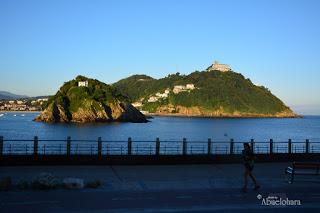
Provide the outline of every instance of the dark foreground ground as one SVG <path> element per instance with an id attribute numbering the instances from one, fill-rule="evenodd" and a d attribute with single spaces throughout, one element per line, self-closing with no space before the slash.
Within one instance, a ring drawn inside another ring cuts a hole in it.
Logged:
<path id="1" fill-rule="evenodd" d="M 0 212 L 58 212 L 94 212 L 98 213 L 107 212 L 281 212 L 285 211 L 296 212 L 314 212 L 320 209 L 320 176 L 298 177 L 293 184 L 287 183 L 284 169 L 291 163 L 258 163 L 254 171 L 261 185 L 261 189 L 257 192 L 249 188 L 248 193 L 241 193 L 243 165 L 235 164 L 202 165 L 126 166 L 52 166 L 0 167 L 0 177 L 11 176 L 14 183 L 22 179 L 31 180 L 36 175 L 43 172 L 49 172 L 58 177 L 73 177 L 82 178 L 86 181 L 99 179 L 104 183 L 102 187 L 95 189 L 87 189 L 71 190 L 59 189 L 47 191 L 24 191 L 12 190 L 8 192 L 0 192 Z M 285 206 L 281 205 L 273 206 L 262 205 L 262 200 L 269 196 L 292 200 L 300 200 L 301 206 Z"/>

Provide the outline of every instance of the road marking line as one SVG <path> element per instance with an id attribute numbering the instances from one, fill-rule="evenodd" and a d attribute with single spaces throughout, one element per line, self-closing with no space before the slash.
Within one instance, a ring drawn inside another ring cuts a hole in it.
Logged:
<path id="1" fill-rule="evenodd" d="M 123 182 L 123 180 L 113 166 L 110 166 L 110 167 L 114 174 L 120 181 L 121 182 Z"/>

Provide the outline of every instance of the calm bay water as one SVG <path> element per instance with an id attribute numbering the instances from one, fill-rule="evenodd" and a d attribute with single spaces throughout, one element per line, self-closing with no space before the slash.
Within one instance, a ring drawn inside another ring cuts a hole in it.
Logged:
<path id="1" fill-rule="evenodd" d="M 237 141 L 247 141 L 253 138 L 257 141 L 267 141 L 271 138 L 277 141 L 287 141 L 289 137 L 294 141 L 302 141 L 306 139 L 310 139 L 310 141 L 320 141 L 320 116 L 306 116 L 303 118 L 290 118 L 286 119 L 264 118 L 223 119 L 201 118 L 160 117 L 156 117 L 148 123 L 109 123 L 87 124 L 49 124 L 32 121 L 39 113 L 11 113 L 1 113 L 0 120 L 0 135 L 7 139 L 31 139 L 36 135 L 41 139 L 65 139 L 68 135 L 75 139 L 89 139 L 94 140 L 101 136 L 103 140 L 127 140 L 128 136 L 135 140 L 154 140 L 157 136 L 162 140 L 180 140 L 184 137 L 193 141 L 205 141 L 209 138 L 221 141 L 227 141 L 233 138 Z"/>

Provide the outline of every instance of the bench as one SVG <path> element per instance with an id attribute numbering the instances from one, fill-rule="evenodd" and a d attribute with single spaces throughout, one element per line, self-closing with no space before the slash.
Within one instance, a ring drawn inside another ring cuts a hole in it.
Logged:
<path id="1" fill-rule="evenodd" d="M 293 182 L 295 174 L 296 175 L 319 175 L 320 165 L 320 163 L 312 162 L 294 162 L 291 164 L 293 165 L 286 168 L 285 173 L 286 174 L 288 178 L 288 182 L 291 183 Z"/>

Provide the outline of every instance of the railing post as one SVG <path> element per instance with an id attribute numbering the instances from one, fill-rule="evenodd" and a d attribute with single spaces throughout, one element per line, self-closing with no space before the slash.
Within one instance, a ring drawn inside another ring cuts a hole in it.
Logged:
<path id="1" fill-rule="evenodd" d="M 187 143 L 186 138 L 183 138 L 183 155 L 187 155 Z"/>
<path id="2" fill-rule="evenodd" d="M 273 139 L 270 139 L 269 148 L 269 154 L 273 154 Z"/>
<path id="3" fill-rule="evenodd" d="M 98 137 L 98 158 L 101 159 L 102 157 L 102 141 L 101 137 Z"/>
<path id="4" fill-rule="evenodd" d="M 234 139 L 230 139 L 230 154 L 234 154 Z"/>
<path id="5" fill-rule="evenodd" d="M 292 152 L 292 141 L 290 138 L 288 141 L 288 153 L 291 154 Z"/>
<path id="6" fill-rule="evenodd" d="M 251 149 L 253 153 L 254 151 L 254 139 L 251 139 L 250 141 L 251 145 Z"/>
<path id="7" fill-rule="evenodd" d="M 34 136 L 33 152 L 34 158 L 37 158 L 38 154 L 38 136 Z"/>
<path id="8" fill-rule="evenodd" d="M 309 153 L 309 139 L 306 139 L 305 149 L 305 153 Z"/>
<path id="9" fill-rule="evenodd" d="M 211 155 L 212 151 L 212 143 L 211 138 L 208 138 L 208 149 L 207 147 L 208 153 L 206 154 Z"/>
<path id="10" fill-rule="evenodd" d="M 67 156 L 70 156 L 71 154 L 71 138 L 69 135 L 67 138 Z"/>
<path id="11" fill-rule="evenodd" d="M 156 155 L 160 155 L 160 140 L 157 136 L 156 141 Z"/>
<path id="12" fill-rule="evenodd" d="M 0 156 L 4 155 L 3 154 L 3 140 L 4 142 L 3 136 L 0 136 Z"/>
<path id="13" fill-rule="evenodd" d="M 128 139 L 128 155 L 131 155 L 132 153 L 132 140 L 130 136 Z"/>

